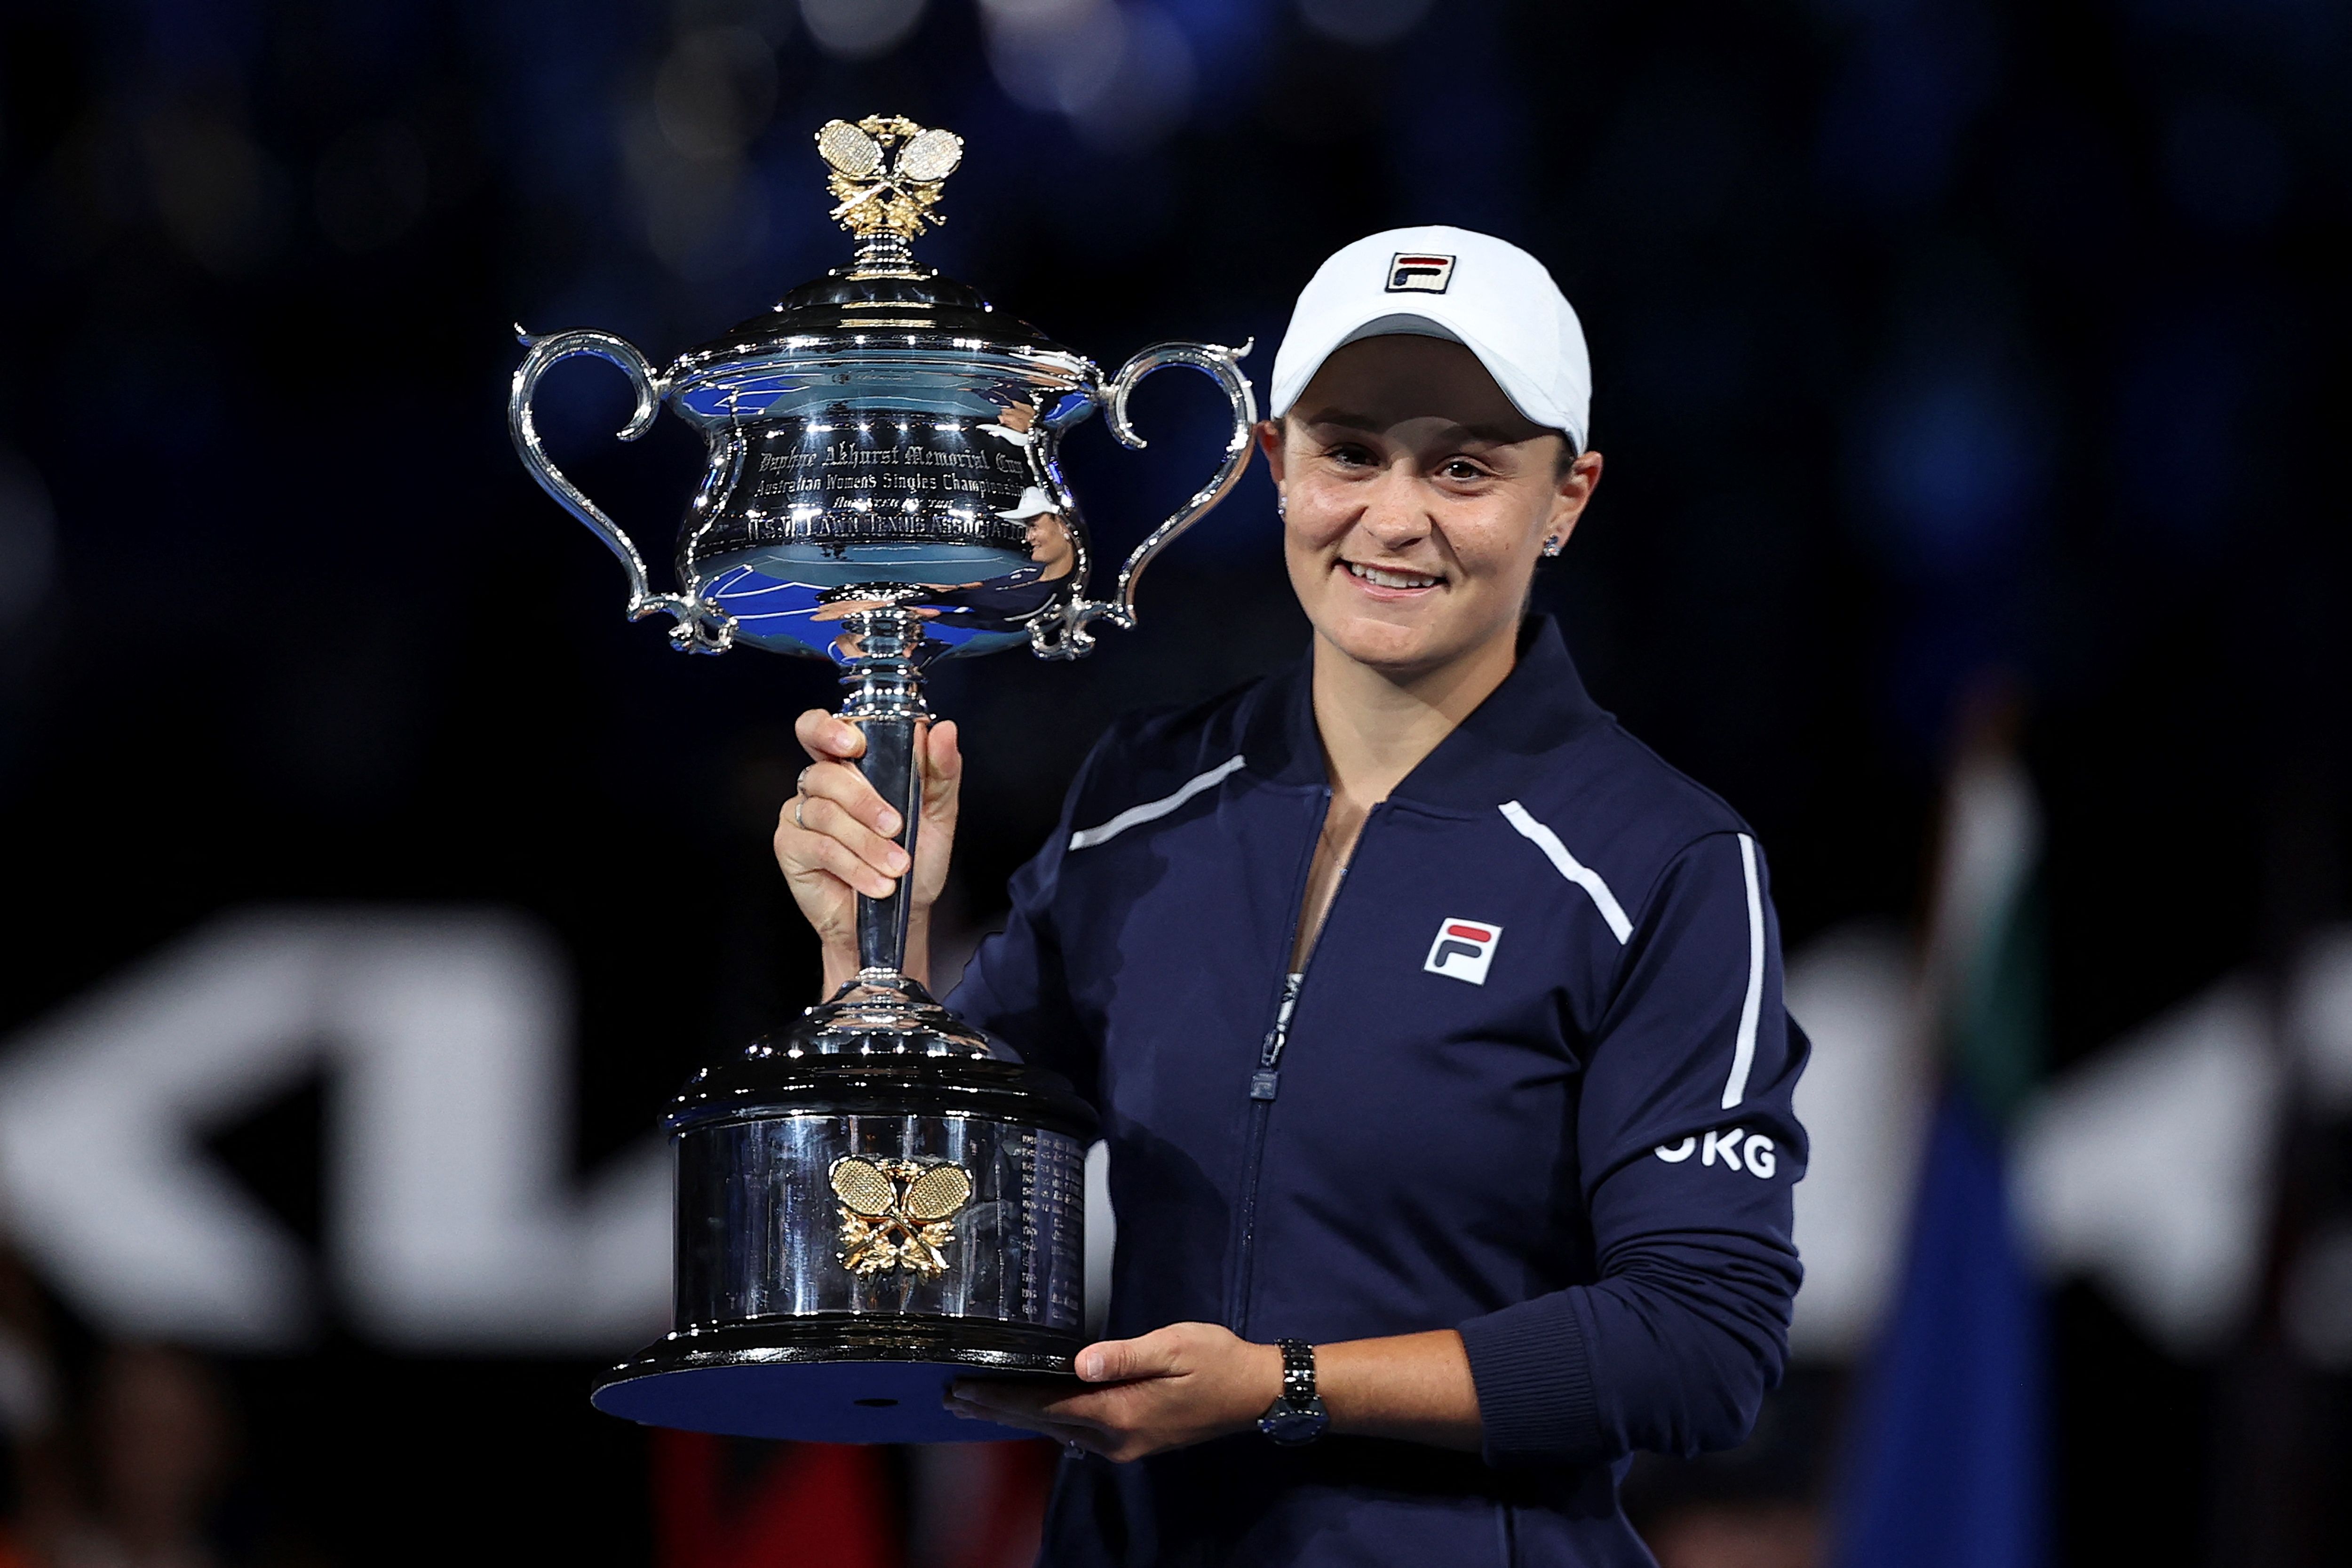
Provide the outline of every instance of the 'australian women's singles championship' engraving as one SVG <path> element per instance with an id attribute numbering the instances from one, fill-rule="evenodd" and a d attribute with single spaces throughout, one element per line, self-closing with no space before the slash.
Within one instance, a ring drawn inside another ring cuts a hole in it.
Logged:
<path id="1" fill-rule="evenodd" d="M 1026 452 L 991 448 L 986 437 L 975 443 L 969 433 L 950 425 L 909 433 L 889 445 L 819 433 L 815 426 L 762 432 L 760 451 L 750 464 L 752 501 L 890 496 L 958 497 L 1010 509 L 1034 481 Z"/>
<path id="2" fill-rule="evenodd" d="M 753 435 L 736 484 L 730 486 L 697 547 L 705 552 L 730 549 L 730 540 L 754 546 L 826 542 L 851 532 L 864 541 L 952 542 L 1026 552 L 1031 525 L 1039 513 L 1055 510 L 1030 450 L 1002 435 L 992 423 L 971 420 L 862 422 L 846 411 L 776 424 Z"/>

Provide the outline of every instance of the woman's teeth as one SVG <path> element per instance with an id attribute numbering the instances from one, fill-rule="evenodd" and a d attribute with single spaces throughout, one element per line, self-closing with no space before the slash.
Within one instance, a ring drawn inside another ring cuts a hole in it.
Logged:
<path id="1" fill-rule="evenodd" d="M 1423 574 L 1374 567 L 1351 562 L 1342 563 L 1353 575 L 1377 585 L 1401 589 L 1433 587 L 1440 579 Z"/>

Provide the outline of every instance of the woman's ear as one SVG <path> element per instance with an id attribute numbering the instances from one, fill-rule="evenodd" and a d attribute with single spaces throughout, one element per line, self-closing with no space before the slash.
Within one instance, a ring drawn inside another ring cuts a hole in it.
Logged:
<path id="1" fill-rule="evenodd" d="M 1266 460 L 1271 477 L 1278 487 L 1285 479 L 1284 424 L 1280 419 L 1264 419 L 1255 426 L 1255 437 Z"/>
<path id="2" fill-rule="evenodd" d="M 1578 456 L 1560 471 L 1547 518 L 1543 547 L 1546 554 L 1557 554 L 1571 535 L 1601 479 L 1604 460 L 1598 451 L 1587 451 Z"/>

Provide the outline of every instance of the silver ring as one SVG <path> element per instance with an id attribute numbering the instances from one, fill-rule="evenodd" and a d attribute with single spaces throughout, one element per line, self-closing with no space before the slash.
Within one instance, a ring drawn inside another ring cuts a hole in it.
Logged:
<path id="1" fill-rule="evenodd" d="M 1073 1460 L 1084 1460 L 1087 1451 L 1080 1444 L 1074 1440 L 1065 1440 L 1063 1447 L 1065 1458 Z"/>
<path id="2" fill-rule="evenodd" d="M 794 805 L 793 819 L 795 826 L 803 831 L 808 831 L 802 817 L 802 810 L 806 803 L 806 797 L 797 794 L 794 798 Z"/>

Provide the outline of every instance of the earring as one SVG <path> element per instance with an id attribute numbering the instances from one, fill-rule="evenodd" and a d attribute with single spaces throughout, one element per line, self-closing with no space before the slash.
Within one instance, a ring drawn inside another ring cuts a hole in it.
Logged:
<path id="1" fill-rule="evenodd" d="M 1546 539 L 1541 552 L 1548 557 L 1556 557 L 1559 555 L 1564 546 L 1564 540 L 1556 535 Z"/>
<path id="2" fill-rule="evenodd" d="M 1278 518 L 1286 519 L 1286 500 L 1281 491 L 1277 489 L 1276 500 L 1276 510 Z"/>

